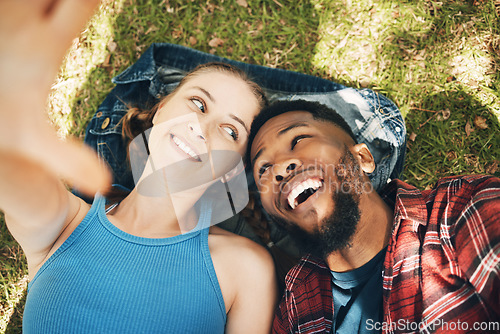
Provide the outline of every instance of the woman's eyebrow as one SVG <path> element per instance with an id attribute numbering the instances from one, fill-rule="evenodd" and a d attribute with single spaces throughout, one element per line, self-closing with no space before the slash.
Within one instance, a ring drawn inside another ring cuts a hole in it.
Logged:
<path id="1" fill-rule="evenodd" d="M 231 114 L 230 117 L 241 124 L 243 126 L 247 133 L 249 133 L 249 130 L 247 126 L 243 120 L 237 116 L 233 114 Z"/>
<path id="2" fill-rule="evenodd" d="M 201 91 L 214 103 L 216 102 L 214 98 L 207 90 L 203 88 L 198 86 L 196 86 L 192 87 Z"/>

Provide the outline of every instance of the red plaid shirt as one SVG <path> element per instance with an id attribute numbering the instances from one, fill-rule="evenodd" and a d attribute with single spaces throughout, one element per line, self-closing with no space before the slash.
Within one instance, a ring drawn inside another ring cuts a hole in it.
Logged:
<path id="1" fill-rule="evenodd" d="M 500 332 L 500 179 L 489 176 L 463 176 L 446 178 L 438 182 L 434 189 L 422 192 L 400 180 L 394 180 L 384 190 L 382 197 L 394 207 L 394 224 L 384 263 L 383 278 L 383 322 L 368 324 L 373 329 L 378 329 L 385 333 L 489 333 Z M 331 278 L 330 270 L 323 261 L 305 255 L 300 263 L 289 271 L 286 278 L 286 290 L 276 313 L 273 325 L 273 333 L 329 333 L 332 327 L 333 309 Z"/>

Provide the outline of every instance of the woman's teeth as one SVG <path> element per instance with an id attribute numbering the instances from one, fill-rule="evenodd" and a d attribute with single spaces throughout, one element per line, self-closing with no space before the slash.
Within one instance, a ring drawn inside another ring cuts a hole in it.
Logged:
<path id="1" fill-rule="evenodd" d="M 173 135 L 172 136 L 173 142 L 184 152 L 191 157 L 199 161 L 200 159 L 198 155 L 187 145 L 181 140 L 177 137 Z"/>

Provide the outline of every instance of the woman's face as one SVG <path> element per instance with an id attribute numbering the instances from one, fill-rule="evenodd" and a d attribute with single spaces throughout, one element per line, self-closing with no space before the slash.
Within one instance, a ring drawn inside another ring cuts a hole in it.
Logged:
<path id="1" fill-rule="evenodd" d="M 207 160 L 211 160 L 212 175 L 217 170 L 228 167 L 224 152 L 232 151 L 243 157 L 245 151 L 251 122 L 260 110 L 259 102 L 248 85 L 241 79 L 233 75 L 215 71 L 195 75 L 186 82 L 162 102 L 153 120 L 153 127 L 149 143 L 152 155 L 161 162 L 156 167 L 161 167 L 181 162 L 187 168 L 199 169 L 195 165 L 206 165 Z"/>

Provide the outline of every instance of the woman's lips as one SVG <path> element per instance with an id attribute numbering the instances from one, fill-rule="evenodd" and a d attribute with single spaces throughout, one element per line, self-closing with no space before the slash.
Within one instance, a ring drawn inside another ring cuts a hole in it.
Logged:
<path id="1" fill-rule="evenodd" d="M 180 137 L 173 134 L 170 134 L 171 140 L 172 145 L 189 159 L 193 161 L 200 162 L 202 161 L 199 154 L 196 151 L 196 149 Z"/>

